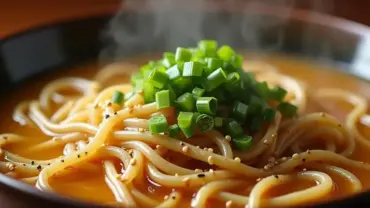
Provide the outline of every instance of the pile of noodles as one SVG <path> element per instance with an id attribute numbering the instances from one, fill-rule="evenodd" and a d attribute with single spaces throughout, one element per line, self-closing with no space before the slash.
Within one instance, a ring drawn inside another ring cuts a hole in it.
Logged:
<path id="1" fill-rule="evenodd" d="M 41 152 L 51 147 L 64 146 L 64 151 L 60 157 L 47 160 L 34 160 L 22 157 L 6 150 L 6 144 L 21 142 L 28 139 L 26 135 L 1 134 L 1 148 L 4 159 L 0 164 L 1 172 L 37 186 L 40 190 L 53 191 L 49 183 L 52 176 L 71 173 L 71 167 L 88 171 L 96 171 L 96 164 L 88 162 L 95 159 L 102 159 L 105 172 L 105 179 L 116 200 L 113 204 L 125 207 L 175 207 L 180 205 L 184 197 L 183 190 L 195 193 L 191 200 L 191 207 L 205 207 L 210 200 L 223 202 L 226 207 L 284 207 L 306 204 L 324 198 L 333 190 L 335 181 L 330 177 L 329 173 L 346 181 L 351 193 L 362 191 L 362 185 L 359 179 L 347 169 L 370 170 L 370 165 L 349 158 L 358 144 L 370 147 L 370 143 L 356 130 L 356 124 L 361 116 L 366 113 L 367 103 L 363 97 L 338 89 L 317 89 L 311 94 L 302 82 L 280 73 L 271 66 L 260 62 L 250 62 L 244 66 L 245 70 L 254 72 L 257 79 L 267 81 L 270 86 L 279 85 L 288 91 L 287 100 L 298 107 L 298 117 L 286 119 L 277 114 L 274 121 L 264 130 L 255 134 L 252 148 L 244 153 L 232 149 L 229 140 L 215 130 L 197 134 L 194 138 L 177 140 L 164 135 L 151 135 L 148 131 L 148 119 L 151 115 L 161 113 L 170 118 L 175 116 L 173 109 L 158 111 L 155 103 L 144 104 L 142 92 L 138 92 L 124 103 L 122 109 L 110 103 L 113 93 L 117 90 L 127 94 L 133 87 L 129 84 L 110 85 L 111 79 L 120 77 L 125 80 L 134 66 L 126 64 L 113 64 L 100 71 L 94 81 L 78 78 L 66 78 L 53 81 L 44 87 L 38 100 L 19 103 L 13 115 L 14 119 L 24 125 L 35 126 L 51 139 L 28 149 Z M 320 99 L 324 98 L 337 98 L 355 105 L 342 125 L 337 118 L 325 113 L 305 113 L 307 99 Z M 288 183 L 295 178 L 314 181 L 316 185 L 300 190 L 273 197 L 265 197 L 269 190 Z M 147 179 L 163 186 L 174 188 L 172 192 L 161 200 L 155 199 L 140 191 L 136 186 Z M 121 161 L 123 168 L 118 171 L 111 158 L 115 158 Z M 66 90 L 79 92 L 78 96 L 69 96 L 61 93 Z M 239 188 L 250 189 L 249 195 L 240 195 Z M 320 143 L 322 149 L 307 149 L 315 143 Z M 198 169 L 189 168 L 189 163 L 198 164 L 202 164 Z M 56 102 L 59 106 L 56 111 L 52 107 Z"/>

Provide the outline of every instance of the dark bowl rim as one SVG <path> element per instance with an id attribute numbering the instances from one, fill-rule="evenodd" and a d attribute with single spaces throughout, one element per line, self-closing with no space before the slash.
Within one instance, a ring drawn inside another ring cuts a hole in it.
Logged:
<path id="1" fill-rule="evenodd" d="M 324 26 L 333 29 L 338 29 L 347 33 L 356 35 L 360 37 L 370 37 L 370 27 L 363 24 L 339 17 L 308 10 L 300 9 L 288 10 L 282 7 L 277 7 L 277 8 L 261 4 L 257 4 L 256 10 L 252 11 L 255 13 L 261 13 L 265 15 L 280 16 L 286 12 L 290 12 L 288 19 L 296 20 Z M 71 198 L 51 192 L 44 192 L 34 187 L 20 181 L 7 176 L 4 174 L 0 173 L 0 183 L 4 184 L 9 187 L 22 192 L 41 199 L 60 203 L 66 206 L 70 205 L 74 207 L 76 206 L 81 207 L 104 207 L 104 205 L 99 205 Z M 7 35 L 3 38 L 0 38 L 0 45 L 9 40 L 32 33 L 36 31 L 42 30 L 67 24 L 74 22 L 98 19 L 107 19 L 112 17 L 112 13 L 108 13 L 95 14 L 85 17 L 81 17 L 58 21 L 37 26 L 19 31 L 11 35 Z M 335 207 L 345 202 L 356 201 L 363 197 L 370 196 L 370 191 L 364 191 L 364 192 L 342 198 L 321 204 L 314 205 L 313 208 L 330 207 Z M 149 13 L 151 12 L 135 10 L 133 11 L 136 12 Z M 232 10 L 230 11 L 226 10 L 226 12 L 239 12 L 236 10 Z M 132 11 L 128 10 L 124 12 L 134 12 Z"/>

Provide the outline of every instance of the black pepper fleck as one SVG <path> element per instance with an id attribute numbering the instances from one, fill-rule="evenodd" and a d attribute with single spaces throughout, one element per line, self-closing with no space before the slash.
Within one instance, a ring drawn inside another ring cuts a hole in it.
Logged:
<path id="1" fill-rule="evenodd" d="M 304 158 L 303 157 L 302 162 L 306 162 L 306 159 Z"/>
<path id="2" fill-rule="evenodd" d="M 177 198 L 174 196 L 172 196 L 172 199 L 175 200 Z"/>
<path id="3" fill-rule="evenodd" d="M 39 170 L 41 170 L 41 165 L 38 165 L 37 168 Z"/>
<path id="4" fill-rule="evenodd" d="M 23 166 L 26 166 L 26 164 L 23 164 Z"/>
<path id="5" fill-rule="evenodd" d="M 63 164 L 64 160 L 64 159 L 62 159 L 61 161 Z"/>
<path id="6" fill-rule="evenodd" d="M 3 139 L 6 140 L 9 138 L 7 136 L 3 136 Z"/>
<path id="7" fill-rule="evenodd" d="M 114 112 L 114 115 L 117 115 L 117 112 Z"/>
<path id="8" fill-rule="evenodd" d="M 89 154 L 87 153 L 89 152 L 85 152 L 85 155 Z"/>
<path id="9" fill-rule="evenodd" d="M 275 178 L 279 178 L 279 176 L 277 175 L 274 176 Z"/>
<path id="10" fill-rule="evenodd" d="M 200 178 L 205 177 L 205 174 L 198 174 L 197 176 Z"/>
<path id="11" fill-rule="evenodd" d="M 108 114 L 107 114 L 105 115 L 105 119 L 107 119 L 111 116 Z"/>
<path id="12" fill-rule="evenodd" d="M 34 165 L 36 163 L 33 161 L 31 161 L 31 165 Z"/>
<path id="13" fill-rule="evenodd" d="M 80 158 L 80 154 L 78 154 L 77 157 Z"/>

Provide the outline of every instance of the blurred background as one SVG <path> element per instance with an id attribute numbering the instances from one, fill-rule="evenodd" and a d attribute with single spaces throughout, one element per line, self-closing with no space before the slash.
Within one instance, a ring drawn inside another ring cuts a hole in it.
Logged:
<path id="1" fill-rule="evenodd" d="M 58 21 L 104 13 L 113 13 L 125 6 L 122 0 L 35 0 L 12 0 L 14 1 L 0 0 L 0 38 L 8 36 L 35 26 L 39 26 Z M 355 21 L 363 24 L 370 25 L 369 11 L 370 7 L 370 0 L 273 0 L 267 1 L 263 1 L 278 5 L 288 5 L 294 8 L 299 8 L 313 10 L 324 13 L 330 14 Z M 140 0 L 136 0 L 138 9 L 140 10 L 140 3 L 145 1 Z M 251 0 L 235 0 L 235 2 L 248 2 Z M 215 4 L 222 2 L 224 0 L 214 0 Z M 150 1 L 155 4 L 155 0 Z"/>

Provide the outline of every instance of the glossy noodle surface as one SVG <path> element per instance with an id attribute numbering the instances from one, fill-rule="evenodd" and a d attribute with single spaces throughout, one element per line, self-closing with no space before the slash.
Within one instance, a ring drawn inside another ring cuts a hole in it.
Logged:
<path id="1" fill-rule="evenodd" d="M 82 65 L 65 71 L 43 76 L 37 81 L 26 83 L 10 94 L 6 102 L 1 102 L 2 116 L 0 141 L 2 157 L 0 164 L 0 172 L 46 191 L 51 191 L 73 198 L 89 202 L 127 207 L 245 207 L 285 207 L 316 203 L 355 194 L 370 188 L 370 159 L 367 155 L 370 150 L 370 117 L 367 112 L 370 84 L 343 73 L 304 61 L 285 57 L 269 57 L 262 61 L 244 60 L 244 69 L 255 73 L 257 79 L 267 81 L 270 86 L 277 85 L 284 87 L 289 93 L 286 98 L 298 107 L 298 117 L 286 118 L 277 115 L 268 128 L 253 137 L 253 146 L 246 152 L 233 150 L 224 135 L 214 130 L 204 133 L 198 133 L 190 139 L 177 140 L 164 135 L 153 135 L 148 132 L 148 120 L 152 114 L 163 113 L 169 122 L 177 118 L 173 108 L 158 110 L 154 104 L 144 104 L 141 92 L 127 100 L 133 104 L 120 108 L 110 103 L 114 90 L 119 90 L 125 94 L 133 89 L 129 83 L 131 72 L 140 64 L 147 62 L 147 57 L 100 68 L 93 64 Z"/>

